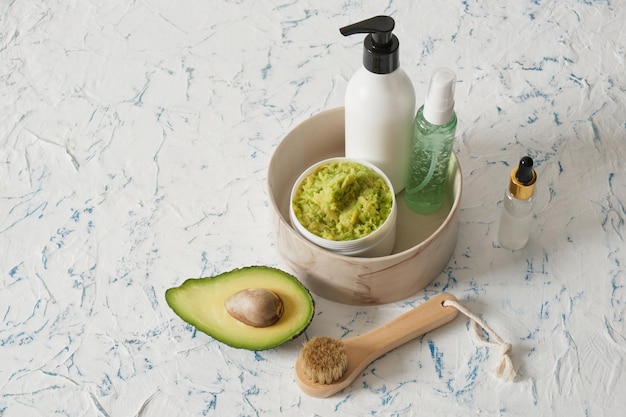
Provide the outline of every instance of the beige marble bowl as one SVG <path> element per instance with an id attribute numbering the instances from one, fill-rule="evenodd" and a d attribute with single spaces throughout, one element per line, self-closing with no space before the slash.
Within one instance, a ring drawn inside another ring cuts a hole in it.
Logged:
<path id="1" fill-rule="evenodd" d="M 455 246 L 458 227 L 458 213 L 462 189 L 462 176 L 456 155 L 451 157 L 447 197 L 440 211 L 430 215 L 418 215 L 409 210 L 404 201 L 403 192 L 397 196 L 398 210 L 396 242 L 393 252 L 387 256 L 368 258 L 336 254 L 320 247 L 307 240 L 292 227 L 289 220 L 290 195 L 293 185 L 302 172 L 317 161 L 344 155 L 344 108 L 337 108 L 322 112 L 306 120 L 289 132 L 277 147 L 271 159 L 268 171 L 268 189 L 274 226 L 274 236 L 280 255 L 307 288 L 324 298 L 341 303 L 359 305 L 373 305 L 394 302 L 411 296 L 433 281 L 447 265 Z"/>

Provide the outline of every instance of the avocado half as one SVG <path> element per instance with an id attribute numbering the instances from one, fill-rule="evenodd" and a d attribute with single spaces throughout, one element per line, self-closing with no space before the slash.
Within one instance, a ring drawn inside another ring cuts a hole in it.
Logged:
<path id="1" fill-rule="evenodd" d="M 281 270 L 265 266 L 251 266 L 233 270 L 213 277 L 187 279 L 181 286 L 167 289 L 165 296 L 167 303 L 178 316 L 186 322 L 215 339 L 232 347 L 251 350 L 263 350 L 273 348 L 297 337 L 306 329 L 312 320 L 314 312 L 314 302 L 308 289 L 303 286 L 297 278 Z M 270 326 L 261 328 L 250 326 L 232 317 L 224 306 L 225 300 L 235 293 L 250 288 L 262 288 L 272 291 L 282 299 L 284 309 L 281 318 Z"/>

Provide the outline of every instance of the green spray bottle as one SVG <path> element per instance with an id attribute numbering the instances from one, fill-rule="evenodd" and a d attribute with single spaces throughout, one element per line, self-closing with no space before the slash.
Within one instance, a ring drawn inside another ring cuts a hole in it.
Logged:
<path id="1" fill-rule="evenodd" d="M 455 137 L 457 118 L 454 109 L 454 96 L 456 77 L 452 70 L 445 68 L 438 68 L 432 75 L 424 104 L 418 109 L 415 119 L 414 129 L 410 152 L 409 175 L 405 193 L 405 200 L 409 208 L 418 214 L 429 214 L 437 211 L 442 206 L 445 194 L 449 162 Z"/>

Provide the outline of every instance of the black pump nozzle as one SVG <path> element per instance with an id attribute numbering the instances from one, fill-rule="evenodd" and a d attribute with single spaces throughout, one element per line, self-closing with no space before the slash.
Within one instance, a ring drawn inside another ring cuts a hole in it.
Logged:
<path id="1" fill-rule="evenodd" d="M 347 36 L 359 33 L 372 33 L 373 45 L 376 48 L 388 49 L 391 44 L 392 36 L 392 32 L 395 26 L 395 22 L 394 19 L 388 16 L 381 15 L 356 23 L 341 28 L 340 31 L 344 36 Z"/>
<path id="2" fill-rule="evenodd" d="M 533 173 L 533 162 L 532 158 L 526 156 L 521 158 L 517 171 L 515 175 L 516 179 L 522 184 L 526 185 L 530 183 L 534 178 Z"/>
<path id="3" fill-rule="evenodd" d="M 385 74 L 393 72 L 399 65 L 398 50 L 399 42 L 396 36 L 392 34 L 395 24 L 394 19 L 389 16 L 381 15 L 340 28 L 341 34 L 345 36 L 361 33 L 368 33 L 364 41 L 363 64 L 365 68 L 371 72 L 379 74 Z"/>

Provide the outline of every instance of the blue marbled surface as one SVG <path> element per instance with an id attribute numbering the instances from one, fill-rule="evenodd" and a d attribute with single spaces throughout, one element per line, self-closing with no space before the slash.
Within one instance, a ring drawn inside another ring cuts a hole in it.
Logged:
<path id="1" fill-rule="evenodd" d="M 14 1 L 0 3 L 0 416 L 167 416 L 382 415 L 622 416 L 626 405 L 626 225 L 626 9 L 620 1 L 360 1 L 356 2 L 264 1 Z M 342 38 L 337 28 L 377 14 L 393 15 L 401 45 L 401 65 L 413 81 L 420 105 L 432 70 L 445 65 L 457 72 L 456 108 L 460 123 L 455 147 L 465 179 L 457 246 L 449 265 L 428 288 L 400 302 L 374 307 L 344 306 L 316 297 L 316 316 L 304 336 L 277 348 L 257 353 L 229 348 L 186 325 L 165 305 L 164 291 L 189 277 L 210 276 L 249 264 L 284 266 L 274 246 L 266 187 L 267 167 L 274 148 L 292 127 L 317 112 L 342 105 L 346 84 L 361 62 L 361 38 Z M 505 383 L 492 376 L 497 354 L 471 340 L 465 317 L 399 348 L 370 365 L 349 389 L 324 401 L 305 396 L 295 384 L 292 368 L 302 342 L 311 335 L 343 337 L 364 333 L 444 290 L 452 293 L 513 344 L 513 360 L 519 375 L 516 383 Z M 512 253 L 496 243 L 499 210 L 510 169 L 524 153 L 534 157 L 539 178 L 530 244 Z"/>

